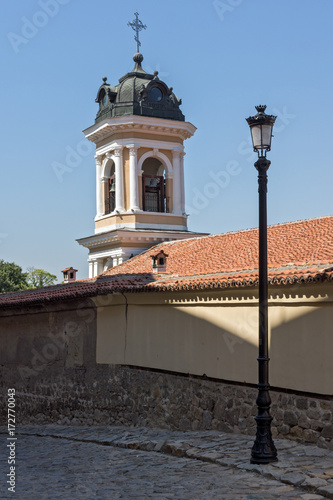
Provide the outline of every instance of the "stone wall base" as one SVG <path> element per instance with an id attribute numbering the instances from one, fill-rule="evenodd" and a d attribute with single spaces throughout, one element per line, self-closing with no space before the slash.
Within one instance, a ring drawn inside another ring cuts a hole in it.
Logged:
<path id="1" fill-rule="evenodd" d="M 211 429 L 227 432 L 236 432 L 255 435 L 255 424 L 257 388 L 212 380 L 123 366 L 103 365 L 96 365 L 86 368 L 64 368 L 61 376 L 46 374 L 47 369 L 38 377 L 26 378 L 19 377 L 17 368 L 3 367 L 1 375 L 2 384 L 1 425 L 7 425 L 6 412 L 6 397 L 8 388 L 15 387 L 17 425 L 53 423 L 66 424 L 102 425 L 118 424 L 155 427 L 184 430 L 201 430 Z M 271 389 L 272 404 L 271 409 L 273 438 L 281 437 L 300 440 L 333 450 L 333 399 L 293 394 Z"/>

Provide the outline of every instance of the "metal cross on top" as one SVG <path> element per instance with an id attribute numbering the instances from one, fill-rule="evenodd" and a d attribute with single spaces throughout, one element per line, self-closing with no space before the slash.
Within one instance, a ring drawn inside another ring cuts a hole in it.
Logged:
<path id="1" fill-rule="evenodd" d="M 136 19 L 132 21 L 134 22 L 128 22 L 128 26 L 132 27 L 132 28 L 136 33 L 135 37 L 134 38 L 137 44 L 137 52 L 139 52 L 139 49 L 141 45 L 141 43 L 139 39 L 139 33 L 142 29 L 146 29 L 148 27 L 147 26 L 143 24 L 139 18 L 138 19 L 139 13 L 137 12 L 135 13 Z"/>

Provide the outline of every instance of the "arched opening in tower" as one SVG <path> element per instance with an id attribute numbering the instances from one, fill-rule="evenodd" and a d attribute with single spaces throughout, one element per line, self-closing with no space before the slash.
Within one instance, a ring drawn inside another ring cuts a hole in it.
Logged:
<path id="1" fill-rule="evenodd" d="M 110 165 L 108 165 L 107 180 L 104 184 L 104 190 L 105 210 L 104 214 L 109 214 L 115 210 L 116 202 L 115 179 L 115 166 L 113 161 L 109 161 Z"/>
<path id="2" fill-rule="evenodd" d="M 165 166 L 156 158 L 151 157 L 145 160 L 142 167 L 143 172 L 142 177 L 142 202 L 143 210 L 149 212 L 169 212 L 169 198 L 167 195 L 167 188 L 165 176 Z"/>

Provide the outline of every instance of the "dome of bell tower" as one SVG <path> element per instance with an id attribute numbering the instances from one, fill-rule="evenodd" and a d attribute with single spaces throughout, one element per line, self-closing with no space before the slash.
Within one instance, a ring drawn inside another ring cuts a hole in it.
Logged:
<path id="1" fill-rule="evenodd" d="M 166 83 L 159 79 L 157 70 L 152 74 L 147 73 L 142 67 L 143 56 L 140 52 L 136 52 L 133 57 L 135 65 L 132 71 L 126 74 L 119 79 L 119 83 L 114 87 L 110 85 L 104 76 L 103 83 L 98 90 L 96 101 L 99 105 L 99 109 L 96 116 L 95 123 L 108 118 L 126 115 L 136 115 L 185 121 L 185 117 L 180 109 L 181 101 L 174 93 L 172 87 L 168 87 Z"/>

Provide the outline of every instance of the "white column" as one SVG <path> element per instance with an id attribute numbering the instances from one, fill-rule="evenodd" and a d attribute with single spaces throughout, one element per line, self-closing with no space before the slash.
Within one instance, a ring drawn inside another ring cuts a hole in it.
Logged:
<path id="1" fill-rule="evenodd" d="M 103 205 L 102 193 L 101 178 L 101 166 L 102 162 L 100 157 L 97 156 L 95 157 L 96 161 L 96 216 L 98 217 L 103 215 L 104 214 Z"/>
<path id="2" fill-rule="evenodd" d="M 181 213 L 181 180 L 180 155 L 180 151 L 173 151 L 173 169 L 174 173 L 173 184 L 173 213 Z"/>
<path id="3" fill-rule="evenodd" d="M 129 254 L 125 252 L 121 251 L 118 256 L 117 259 L 117 265 L 120 265 L 121 264 L 129 258 Z"/>
<path id="4" fill-rule="evenodd" d="M 94 259 L 92 260 L 93 268 L 93 276 L 91 277 L 95 277 L 97 276 L 103 272 L 103 261 L 100 259 Z"/>
<path id="5" fill-rule="evenodd" d="M 137 147 L 133 146 L 127 146 L 129 149 L 130 163 L 129 168 L 130 166 L 130 205 L 129 209 L 133 211 L 140 210 L 139 205 L 139 194 L 138 183 L 137 160 Z"/>
<path id="6" fill-rule="evenodd" d="M 166 184 L 169 185 L 172 183 L 170 181 L 174 182 L 174 177 L 173 172 L 171 173 L 170 174 L 167 170 L 165 174 Z M 168 213 L 171 213 L 171 203 L 173 199 L 173 192 L 171 193 L 169 189 L 167 191 L 170 195 L 167 200 L 167 209 Z M 173 208 L 172 213 L 174 212 L 174 206 Z"/>
<path id="7" fill-rule="evenodd" d="M 185 214 L 186 213 L 185 206 L 185 187 L 184 168 L 184 157 L 186 153 L 185 152 L 181 152 L 180 155 L 180 167 L 181 187 L 181 210 L 182 214 Z"/>
<path id="8" fill-rule="evenodd" d="M 115 210 L 119 212 L 124 212 L 124 191 L 123 168 L 123 157 L 122 148 L 114 149 L 115 174 Z"/>
<path id="9" fill-rule="evenodd" d="M 108 179 L 107 177 L 101 177 L 101 189 L 102 193 L 101 200 L 103 200 L 103 192 L 106 193 L 107 191 L 107 187 L 104 186 L 107 185 Z M 104 215 L 106 210 L 105 207 L 105 195 L 104 197 L 104 206 L 102 206 L 102 212 Z M 107 195 L 108 197 L 108 194 Z M 101 202 L 102 204 L 102 201 Z"/>
<path id="10" fill-rule="evenodd" d="M 94 264 L 92 260 L 88 260 L 89 266 L 89 278 L 93 278 L 94 276 Z"/>
<path id="11" fill-rule="evenodd" d="M 98 275 L 102 273 L 103 271 L 103 259 L 97 259 L 97 274 L 95 275 Z"/>
<path id="12" fill-rule="evenodd" d="M 97 260 L 94 260 L 93 263 L 93 277 L 96 277 L 98 274 L 98 265 Z"/>

